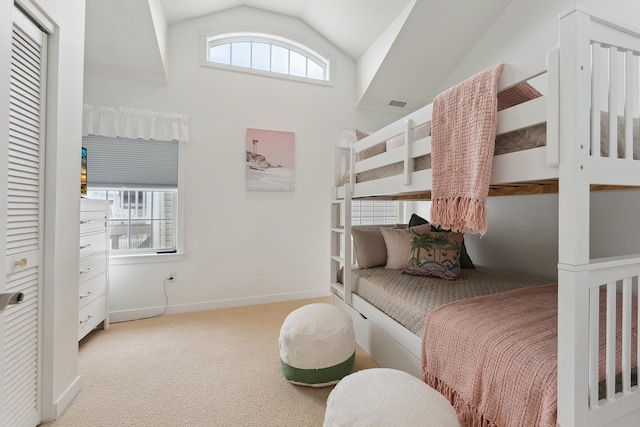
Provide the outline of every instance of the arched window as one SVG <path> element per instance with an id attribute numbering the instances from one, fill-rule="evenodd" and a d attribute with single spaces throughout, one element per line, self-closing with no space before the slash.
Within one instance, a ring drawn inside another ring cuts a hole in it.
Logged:
<path id="1" fill-rule="evenodd" d="M 205 65 L 247 71 L 259 74 L 272 74 L 297 80 L 311 81 L 325 84 L 330 82 L 330 59 L 301 44 L 285 38 L 266 34 L 241 32 L 243 33 L 229 33 L 212 36 L 206 36 L 205 53 Z"/>

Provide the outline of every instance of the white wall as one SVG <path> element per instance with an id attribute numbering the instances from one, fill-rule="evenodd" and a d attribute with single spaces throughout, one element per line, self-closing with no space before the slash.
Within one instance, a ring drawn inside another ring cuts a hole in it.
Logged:
<path id="1" fill-rule="evenodd" d="M 598 0 L 539 0 L 535 1 L 523 0 L 513 0 L 492 26 L 478 41 L 474 47 L 454 70 L 450 73 L 449 77 L 433 95 L 433 98 L 442 91 L 472 75 L 500 62 L 506 62 L 525 56 L 528 50 L 550 46 L 557 46 L 559 27 L 558 15 L 578 7 L 588 12 L 598 14 L 607 19 L 640 29 L 640 23 L 635 18 L 640 15 L 640 2 L 633 0 L 612 0 L 605 2 Z"/>
<path id="2" fill-rule="evenodd" d="M 472 260 L 478 264 L 512 268 L 550 278 L 556 276 L 556 268 L 558 248 L 558 198 L 557 194 L 524 196 L 492 197 L 487 200 L 487 212 L 488 231 L 484 237 L 466 236 L 465 241 Z M 640 2 L 632 0 L 615 0 L 607 3 L 596 0 L 584 0 L 577 2 L 570 0 L 514 0 L 451 74 L 449 79 L 441 86 L 443 90 L 492 65 L 520 57 L 529 49 L 557 44 L 558 30 L 558 15 L 578 4 L 589 12 L 596 13 L 625 24 L 639 26 L 630 18 L 640 16 Z M 597 192 L 591 194 L 591 241 L 590 254 L 591 258 L 636 253 L 640 253 L 640 191 Z"/>
<path id="3" fill-rule="evenodd" d="M 193 310 L 323 295 L 328 295 L 329 269 L 329 207 L 333 150 L 343 129 L 377 129 L 396 117 L 355 112 L 355 63 L 299 20 L 250 8 L 237 8 L 222 13 L 180 23 L 169 27 L 168 54 L 170 80 L 168 86 L 85 75 L 85 103 L 185 113 L 190 116 L 190 140 L 186 145 L 185 188 L 181 195 L 185 201 L 185 255 L 183 260 L 169 263 L 142 263 L 111 266 L 110 310 L 113 320 L 129 319 L 161 312 L 165 302 L 161 283 L 171 269 L 177 271 L 177 280 L 168 285 L 170 312 Z M 333 88 L 200 66 L 199 37 L 201 29 L 232 30 L 241 28 L 272 32 L 305 43 L 318 51 L 327 53 L 335 60 Z M 295 132 L 296 166 L 296 192 L 249 192 L 245 190 L 245 135 L 247 127 Z M 264 275 L 257 275 L 257 264 L 264 264 Z"/>
<path id="4" fill-rule="evenodd" d="M 409 3 L 387 28 L 364 53 L 357 61 L 356 78 L 356 97 L 359 104 L 380 68 L 394 42 L 398 36 L 410 13 L 413 11 L 416 1 L 409 2 Z"/>
<path id="5" fill-rule="evenodd" d="M 45 204 L 45 242 L 43 290 L 43 316 L 41 325 L 44 337 L 42 360 L 42 414 L 44 420 L 55 418 L 61 413 L 79 390 L 77 357 L 78 305 L 78 285 L 79 197 L 78 193 L 79 153 L 81 144 L 82 94 L 82 81 L 84 49 L 84 0 L 34 0 L 26 2 L 55 25 L 54 33 L 49 37 L 47 93 Z M 8 77 L 10 52 L 5 42 L 5 36 L 11 32 L 11 23 L 2 26 L 0 41 L 0 82 L 5 82 L 2 87 L 8 87 L 5 81 Z M 12 16 L 13 0 L 0 0 L 0 15 L 3 19 Z M 0 134 L 7 135 L 7 114 L 1 114 L 0 119 Z M 0 103 L 3 109 L 8 105 L 8 91 L 0 91 Z"/>

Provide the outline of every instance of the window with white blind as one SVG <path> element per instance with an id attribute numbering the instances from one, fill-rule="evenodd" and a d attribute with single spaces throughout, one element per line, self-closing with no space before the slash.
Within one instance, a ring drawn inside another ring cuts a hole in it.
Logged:
<path id="1" fill-rule="evenodd" d="M 400 205 L 398 201 L 388 200 L 352 200 L 352 225 L 387 224 L 395 224 L 399 222 L 400 214 Z"/>
<path id="2" fill-rule="evenodd" d="M 179 143 L 175 141 L 151 141 L 147 140 L 90 136 L 84 136 L 83 147 L 87 149 L 87 197 L 111 201 L 110 234 L 111 249 L 113 254 L 142 253 L 172 253 L 177 251 L 178 217 L 178 161 Z"/>

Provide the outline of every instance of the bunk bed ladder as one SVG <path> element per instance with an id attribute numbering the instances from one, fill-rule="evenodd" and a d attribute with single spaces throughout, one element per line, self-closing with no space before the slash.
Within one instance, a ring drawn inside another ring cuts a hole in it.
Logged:
<path id="1" fill-rule="evenodd" d="M 339 220 L 344 200 L 340 199 L 332 199 L 331 204 L 331 231 L 330 242 L 331 247 L 330 262 L 330 276 L 331 280 L 330 287 L 330 291 L 344 299 L 344 288 L 340 274 L 340 269 L 344 264 L 344 260 L 341 251 L 344 233 L 344 229 L 340 224 Z"/>
<path id="2" fill-rule="evenodd" d="M 330 257 L 330 291 L 342 299 L 347 304 L 351 304 L 351 270 L 353 262 L 351 239 L 351 185 L 344 185 L 344 198 L 340 198 L 338 192 L 341 176 L 336 176 L 334 189 L 331 200 Z M 353 150 L 347 147 L 336 147 L 335 158 L 336 165 L 347 164 L 352 166 Z M 351 179 L 356 179 L 352 174 Z M 334 170 L 342 170 L 341 167 Z"/>

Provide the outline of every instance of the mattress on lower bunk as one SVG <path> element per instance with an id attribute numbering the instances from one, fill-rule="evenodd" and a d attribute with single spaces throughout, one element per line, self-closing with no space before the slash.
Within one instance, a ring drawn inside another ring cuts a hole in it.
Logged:
<path id="1" fill-rule="evenodd" d="M 451 281 L 435 278 L 403 274 L 401 270 L 388 269 L 381 267 L 353 270 L 354 292 L 371 304 L 417 335 L 422 336 L 426 316 L 429 311 L 441 306 L 458 300 L 497 293 L 524 287 L 549 283 L 549 280 L 529 275 L 502 270 L 476 266 L 476 269 L 462 269 L 462 280 Z"/>
<path id="2" fill-rule="evenodd" d="M 544 146 L 546 145 L 546 122 L 537 125 L 496 136 L 494 155 L 499 155 L 523 151 Z M 400 162 L 370 170 L 357 174 L 356 182 L 365 182 L 397 175 L 404 173 L 404 164 Z M 600 155 L 606 158 L 609 154 L 609 143 L 608 112 L 601 112 L 601 144 Z M 640 161 L 640 118 L 633 118 L 633 158 Z M 624 119 L 621 115 L 618 119 L 617 133 L 618 137 L 618 158 L 624 158 Z M 414 172 L 431 168 L 431 154 L 414 158 Z M 431 122 L 416 126 L 413 130 L 413 139 L 417 140 L 430 135 Z M 403 146 L 403 135 L 399 135 L 389 140 L 384 142 L 385 146 L 383 151 Z M 342 177 L 340 186 L 350 182 L 349 171 L 345 171 Z"/>

